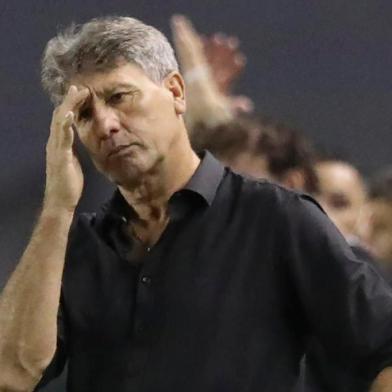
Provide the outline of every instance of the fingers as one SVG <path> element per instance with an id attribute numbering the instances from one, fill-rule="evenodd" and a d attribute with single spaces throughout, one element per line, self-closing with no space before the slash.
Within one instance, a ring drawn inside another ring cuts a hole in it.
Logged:
<path id="1" fill-rule="evenodd" d="M 74 139 L 74 132 L 72 127 L 74 120 L 75 116 L 73 112 L 69 111 L 64 115 L 60 110 L 56 109 L 53 116 L 50 134 L 48 142 L 48 149 L 59 147 L 69 149 L 71 150 Z"/>
<path id="2" fill-rule="evenodd" d="M 244 57 L 239 48 L 240 42 L 238 38 L 234 36 L 228 36 L 223 33 L 215 33 L 211 38 L 207 38 L 204 42 L 205 48 L 207 52 L 208 57 L 213 61 L 223 63 L 229 61 L 238 57 Z"/>
<path id="3" fill-rule="evenodd" d="M 234 59 L 235 64 L 239 67 L 242 68 L 245 66 L 247 61 L 246 56 L 241 53 L 239 54 L 237 54 Z"/>
<path id="4" fill-rule="evenodd" d="M 231 36 L 227 38 L 227 46 L 233 51 L 238 49 L 239 45 L 239 41 L 238 37 L 232 36 Z"/>
<path id="5" fill-rule="evenodd" d="M 178 56 L 179 56 L 182 68 L 188 69 L 206 62 L 202 41 L 200 37 L 193 27 L 191 22 L 185 17 L 181 15 L 174 15 L 171 19 L 173 38 Z"/>
<path id="6" fill-rule="evenodd" d="M 176 48 L 177 51 L 181 53 L 178 54 L 181 55 L 183 54 L 181 52 L 186 48 L 183 48 L 185 38 L 186 34 L 186 28 L 184 22 L 184 17 L 180 15 L 172 15 L 171 20 L 170 19 L 173 38 Z M 184 31 L 185 29 L 185 33 L 184 35 Z"/>
<path id="7" fill-rule="evenodd" d="M 249 97 L 240 95 L 242 96 L 234 96 L 230 97 L 230 106 L 234 113 L 239 114 L 245 114 L 252 113 L 254 110 L 254 104 L 252 100 Z"/>
<path id="8" fill-rule="evenodd" d="M 197 34 L 193 27 L 193 26 L 190 20 L 183 15 L 182 15 L 177 14 L 172 16 L 171 21 L 173 29 L 177 31 L 181 35 L 185 33 L 186 34 L 190 33 Z"/>
<path id="9" fill-rule="evenodd" d="M 88 88 L 83 88 L 79 90 L 75 85 L 71 85 L 60 107 L 62 108 L 59 110 L 65 114 L 71 111 L 75 114 L 77 113 L 81 106 L 85 103 L 86 99 L 90 96 L 90 92 Z"/>
<path id="10" fill-rule="evenodd" d="M 62 147 L 71 150 L 74 139 L 74 132 L 73 127 L 75 119 L 81 107 L 86 101 L 90 95 L 88 88 L 76 89 L 78 87 L 71 85 L 62 103 L 54 110 L 51 127 L 51 130 L 48 144 Z"/>
<path id="11" fill-rule="evenodd" d="M 45 204 L 48 209 L 54 206 L 57 210 L 60 207 L 72 211 L 75 209 L 82 192 L 83 186 L 83 174 L 78 160 L 73 150 L 73 145 L 75 137 L 73 128 L 78 110 L 88 97 L 89 91 L 85 89 L 79 91 L 75 86 L 71 86 L 62 103 L 54 110 L 53 115 L 49 139 L 46 148 L 46 175 Z"/>
<path id="12" fill-rule="evenodd" d="M 223 33 L 216 33 L 212 36 L 204 41 L 204 46 L 207 59 L 211 70 L 214 77 L 217 82 L 220 91 L 225 94 L 228 94 L 234 82 L 238 77 L 244 68 L 246 63 L 246 58 L 239 48 L 240 42 L 238 38 L 234 36 L 230 36 Z"/>

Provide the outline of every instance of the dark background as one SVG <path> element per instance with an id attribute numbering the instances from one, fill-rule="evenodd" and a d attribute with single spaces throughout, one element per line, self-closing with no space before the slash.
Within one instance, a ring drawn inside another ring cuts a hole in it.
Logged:
<path id="1" fill-rule="evenodd" d="M 392 90 L 392 2 L 388 0 L 257 0 L 199 1 L 86 0 L 82 1 L 48 0 L 12 1 L 0 0 L 0 87 L 1 133 L 0 156 L 0 246 L 1 250 L 0 271 L 1 288 L 20 257 L 27 242 L 40 207 L 43 190 L 45 169 L 44 154 L 52 108 L 40 87 L 40 58 L 46 42 L 61 28 L 73 21 L 82 22 L 99 15 L 114 14 L 135 16 L 169 34 L 169 17 L 176 12 L 190 16 L 199 31 L 206 33 L 222 31 L 239 36 L 248 59 L 247 70 L 237 85 L 237 91 L 252 97 L 260 111 L 301 129 L 318 144 L 347 155 L 367 176 L 392 161 L 392 122 L 391 118 Z M 82 152 L 86 178 L 86 186 L 80 209 L 93 211 L 111 192 L 111 186 L 95 172 Z M 46 390 L 63 391 L 63 380 L 59 379 Z"/>

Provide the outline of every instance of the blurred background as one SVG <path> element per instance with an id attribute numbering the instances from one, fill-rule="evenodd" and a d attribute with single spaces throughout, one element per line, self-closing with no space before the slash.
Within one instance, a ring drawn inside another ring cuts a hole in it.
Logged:
<path id="1" fill-rule="evenodd" d="M 296 0 L 191 1 L 169 0 L 164 1 L 120 0 L 101 1 L 93 0 L 57 0 L 11 1 L 1 0 L 0 5 L 0 36 L 2 54 L 0 58 L 0 109 L 1 113 L 0 174 L 1 187 L 0 218 L 0 289 L 4 284 L 24 250 L 39 211 L 43 192 L 45 165 L 45 148 L 52 108 L 40 85 L 40 58 L 46 43 L 61 28 L 73 22 L 79 23 L 100 15 L 131 15 L 153 25 L 170 37 L 169 19 L 174 14 L 180 13 L 189 17 L 198 31 L 207 35 L 220 31 L 237 36 L 241 42 L 241 49 L 247 58 L 246 68 L 235 90 L 251 98 L 258 110 L 304 132 L 315 144 L 344 154 L 367 176 L 392 162 L 392 121 L 391 116 L 392 94 L 392 2 L 385 0 L 332 0 L 324 1 Z M 91 211 L 110 195 L 113 187 L 96 173 L 81 149 L 82 161 L 86 176 L 86 185 L 80 209 Z M 44 390 L 49 391 L 64 391 L 64 376 Z"/>

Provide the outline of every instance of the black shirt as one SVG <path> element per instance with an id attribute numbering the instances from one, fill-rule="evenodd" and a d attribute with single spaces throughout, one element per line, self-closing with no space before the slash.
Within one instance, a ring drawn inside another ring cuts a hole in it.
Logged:
<path id="1" fill-rule="evenodd" d="M 265 181 L 249 180 L 224 167 L 207 153 L 187 187 L 173 195 L 170 201 L 170 222 L 157 244 L 148 252 L 137 252 L 137 241 L 124 235 L 124 227 L 134 214 L 119 193 L 95 215 L 82 215 L 75 224 L 70 235 L 63 278 L 58 350 L 40 385 L 57 375 L 68 358 L 67 391 L 204 392 L 281 392 L 289 392 L 295 383 L 308 335 L 315 335 L 343 366 L 350 366 L 369 380 L 392 361 L 392 294 L 388 286 L 371 266 L 358 260 L 344 240 L 314 200 Z"/>
<path id="2" fill-rule="evenodd" d="M 331 355 L 328 352 L 314 336 L 311 336 L 307 345 L 305 357 L 301 365 L 301 374 L 300 381 L 294 392 L 369 392 L 369 380 L 359 376 L 348 367 L 342 366 L 342 364 L 336 363 L 336 359 Z M 356 256 L 365 262 L 369 263 L 381 273 L 383 273 L 372 257 L 365 249 L 358 244 L 354 245 L 351 244 L 351 249 Z"/>
<path id="3" fill-rule="evenodd" d="M 305 358 L 303 362 L 301 378 L 296 392 L 369 392 L 369 381 L 353 373 L 351 369 L 338 364 L 333 356 L 329 356 L 328 353 L 315 337 L 310 337 L 307 347 Z M 387 271 L 383 271 L 379 262 L 374 259 L 370 253 L 358 243 L 350 246 L 355 255 L 366 263 L 370 264 L 382 274 L 387 281 L 391 282 L 391 276 Z"/>

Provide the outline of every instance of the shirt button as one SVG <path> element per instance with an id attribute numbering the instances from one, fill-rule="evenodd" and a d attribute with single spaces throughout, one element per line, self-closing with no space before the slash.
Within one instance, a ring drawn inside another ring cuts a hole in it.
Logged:
<path id="1" fill-rule="evenodd" d="M 151 278 L 147 276 L 143 276 L 141 279 L 141 282 L 146 285 L 150 285 L 151 283 Z"/>
<path id="2" fill-rule="evenodd" d="M 151 251 L 151 247 L 147 247 L 146 249 L 148 253 L 149 252 Z"/>

